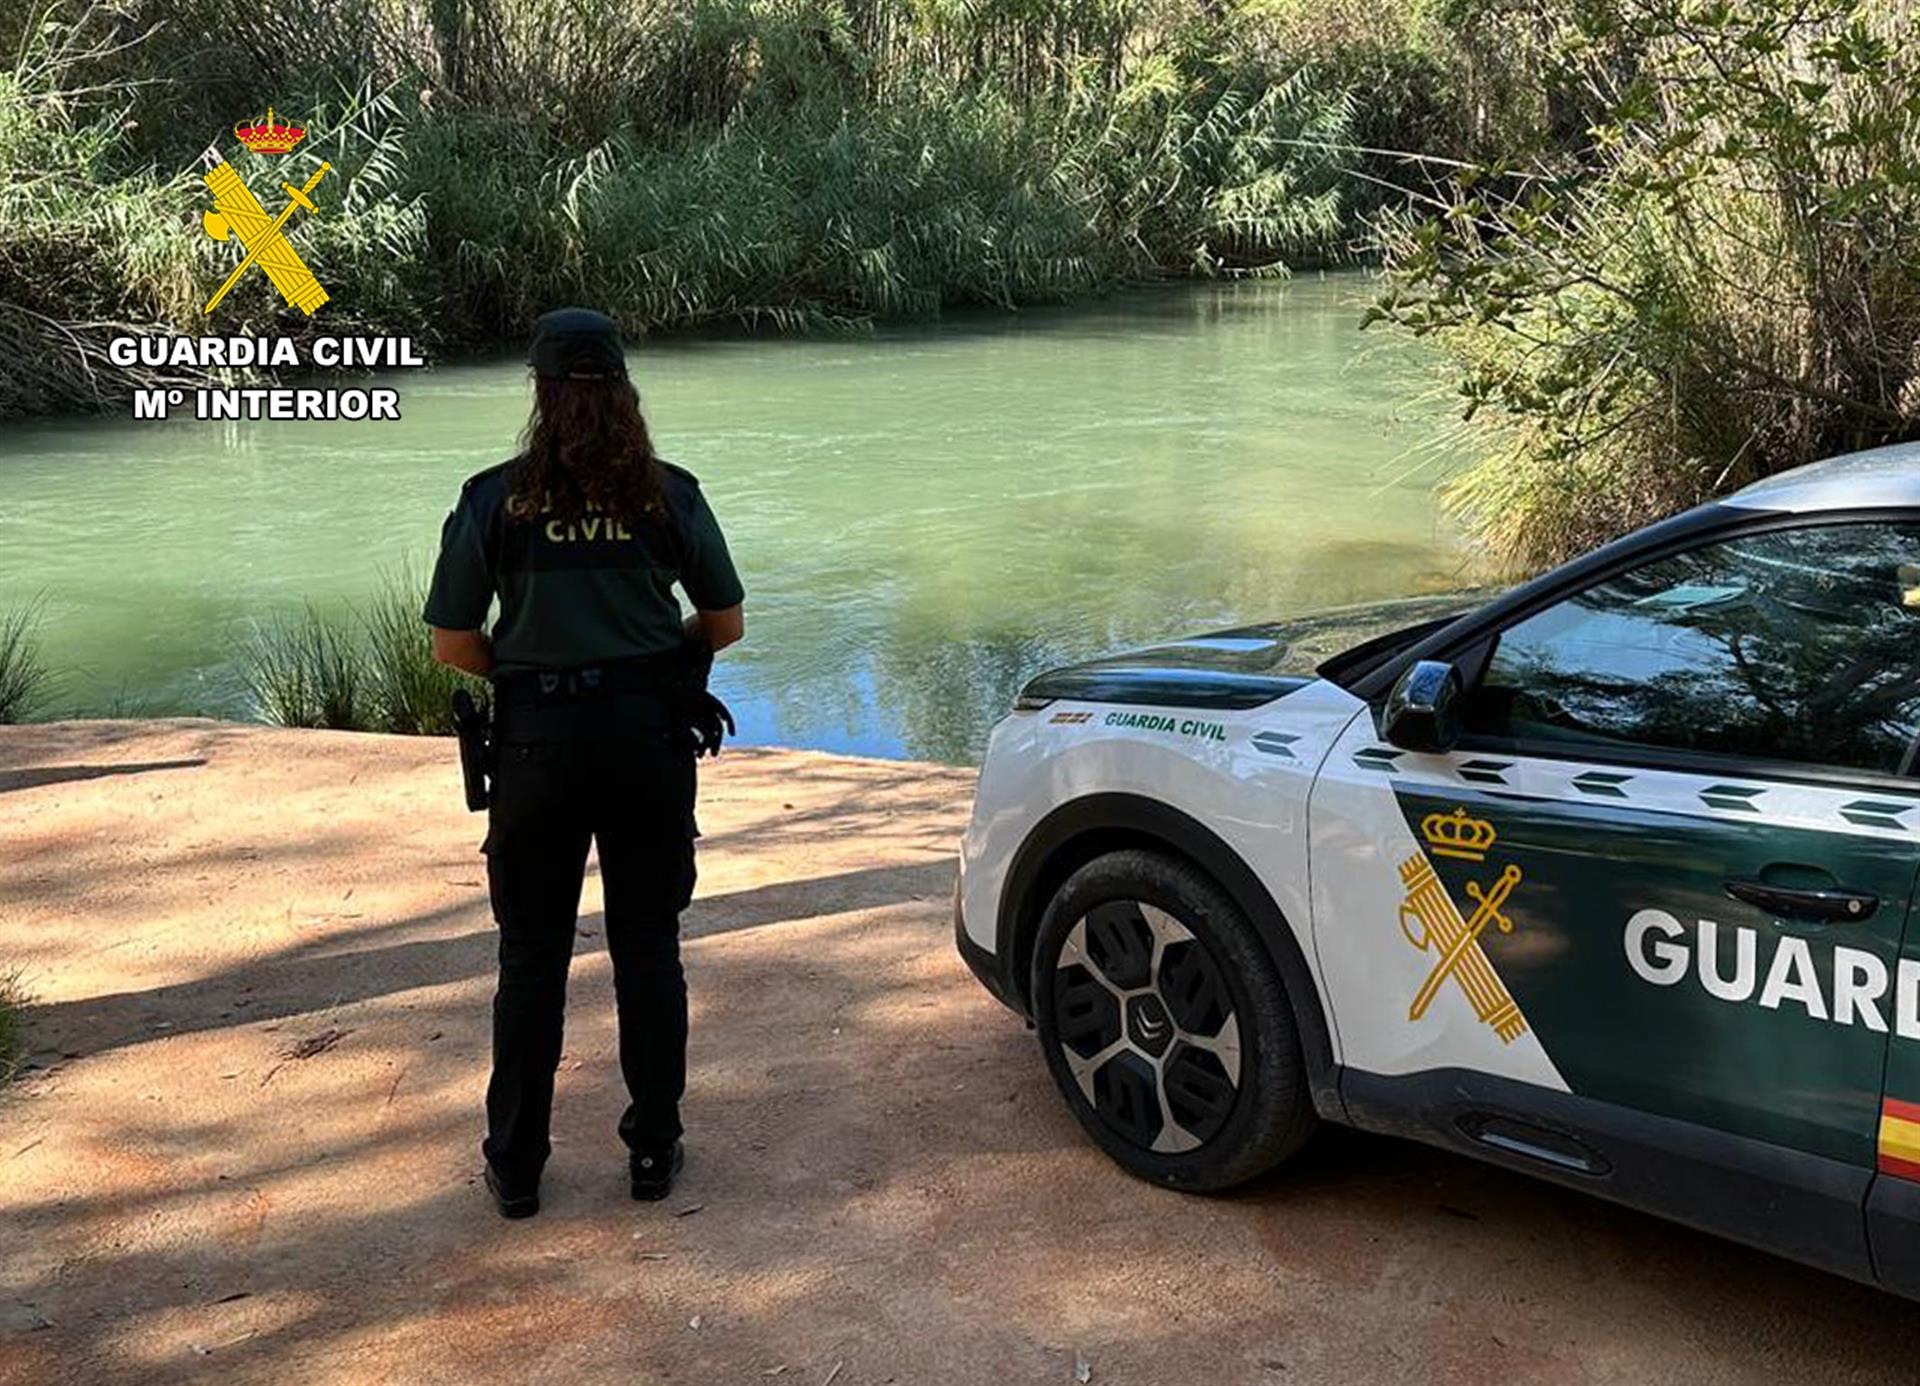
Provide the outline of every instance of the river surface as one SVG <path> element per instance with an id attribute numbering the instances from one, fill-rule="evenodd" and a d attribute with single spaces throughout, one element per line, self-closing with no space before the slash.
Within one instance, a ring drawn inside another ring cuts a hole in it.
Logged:
<path id="1" fill-rule="evenodd" d="M 1171 636 L 1333 605 L 1459 587 L 1471 576 L 1413 452 L 1432 430 L 1415 361 L 1357 330 L 1366 282 L 1339 275 L 1277 284 L 1146 289 L 1083 308 L 951 320 L 838 339 L 699 339 L 643 344 L 631 361 L 661 452 L 697 473 L 730 538 L 747 587 L 748 640 L 724 656 L 716 679 L 747 741 L 956 762 L 972 761 L 1025 678 L 1045 667 Z M 255 623 L 309 603 L 330 611 L 366 597 L 386 570 L 428 571 L 441 520 L 466 476 L 507 456 L 530 397 L 522 365 L 501 361 L 399 373 L 400 422 L 209 424 L 112 420 L 0 425 L 0 610 L 38 600 L 43 654 L 58 676 L 49 714 L 251 716 L 239 653 Z"/>

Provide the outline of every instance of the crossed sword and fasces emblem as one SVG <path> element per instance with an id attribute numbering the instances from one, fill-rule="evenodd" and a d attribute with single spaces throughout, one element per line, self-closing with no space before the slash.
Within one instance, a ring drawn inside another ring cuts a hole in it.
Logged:
<path id="1" fill-rule="evenodd" d="M 1527 1027 L 1515 1001 L 1481 947 L 1480 936 L 1490 924 L 1509 934 L 1514 922 L 1501 911 L 1523 874 L 1518 866 L 1508 863 L 1489 887 L 1470 880 L 1464 889 L 1476 906 L 1471 916 L 1464 919 L 1424 851 L 1417 851 L 1398 868 L 1407 894 L 1399 909 L 1399 923 L 1408 941 L 1423 952 L 1437 952 L 1436 963 L 1409 1006 L 1409 1020 L 1420 1020 L 1449 977 L 1459 982 L 1479 1020 L 1491 1026 L 1506 1044 L 1521 1036 Z M 1421 829 L 1435 855 L 1482 862 L 1498 836 L 1492 825 L 1458 808 L 1450 815 L 1435 813 L 1422 820 Z"/>
<path id="2" fill-rule="evenodd" d="M 215 209 L 203 213 L 202 226 L 208 235 L 220 241 L 236 233 L 247 252 L 204 307 L 209 315 L 251 265 L 258 263 L 289 305 L 309 315 L 329 300 L 327 294 L 285 236 L 284 229 L 298 206 L 316 215 L 318 209 L 309 197 L 331 167 L 324 161 L 301 188 L 285 182 L 280 185 L 291 199 L 277 217 L 271 217 L 233 168 L 211 146 L 200 156 L 207 169 L 202 178 L 215 196 Z"/>

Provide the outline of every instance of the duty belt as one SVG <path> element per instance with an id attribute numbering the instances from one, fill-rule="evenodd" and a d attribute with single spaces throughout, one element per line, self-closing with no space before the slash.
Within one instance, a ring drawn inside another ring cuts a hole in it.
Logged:
<path id="1" fill-rule="evenodd" d="M 707 647 L 690 645 L 680 650 L 613 662 L 562 669 L 512 671 L 494 676 L 494 741 L 503 742 L 535 741 L 579 735 L 587 725 L 602 720 L 603 714 L 626 726 L 653 725 L 684 728 L 696 755 L 717 755 L 726 736 L 735 734 L 735 723 L 727 706 L 705 688 L 713 654 Z"/>
<path id="2" fill-rule="evenodd" d="M 495 675 L 493 682 L 497 700 L 502 704 L 558 704 L 624 695 L 649 694 L 665 699 L 682 698 L 697 690 L 685 658 L 678 655 L 636 659 L 564 669 L 521 670 Z"/>

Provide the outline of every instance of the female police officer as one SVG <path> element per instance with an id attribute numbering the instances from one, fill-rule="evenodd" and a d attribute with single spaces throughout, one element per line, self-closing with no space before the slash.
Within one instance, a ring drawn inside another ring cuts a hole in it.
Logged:
<path id="1" fill-rule="evenodd" d="M 578 905 L 590 839 L 597 842 L 618 1010 L 621 1069 L 632 1100 L 620 1124 L 636 1199 L 664 1198 L 680 1165 L 687 1011 L 677 927 L 694 885 L 695 748 L 719 743 L 704 679 L 713 652 L 741 638 L 743 593 L 722 535 L 693 476 L 657 458 L 626 371 L 617 327 L 601 313 L 566 308 L 540 318 L 531 350 L 536 402 L 518 457 L 468 479 L 446 524 L 425 612 L 438 660 L 494 681 L 493 783 L 486 849 L 491 900 L 499 931 L 499 983 L 493 1010 L 493 1072 L 487 1095 L 486 1182 L 506 1217 L 537 1213 Z M 677 581 L 695 610 L 684 622 L 673 588 Z M 481 629 L 496 597 L 500 611 L 489 635 Z"/>

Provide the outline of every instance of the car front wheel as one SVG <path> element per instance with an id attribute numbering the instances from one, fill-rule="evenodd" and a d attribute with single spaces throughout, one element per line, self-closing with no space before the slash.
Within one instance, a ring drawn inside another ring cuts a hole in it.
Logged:
<path id="1" fill-rule="evenodd" d="M 1032 989 L 1037 1030 L 1053 1077 L 1085 1130 L 1126 1170 L 1145 1180 L 1196 1191 L 1222 1190 L 1270 1170 L 1303 1144 L 1315 1124 L 1296 1025 L 1279 972 L 1242 911 L 1216 882 L 1191 865 L 1147 851 L 1129 850 L 1102 856 L 1079 868 L 1062 884 L 1043 914 L 1035 949 Z"/>

